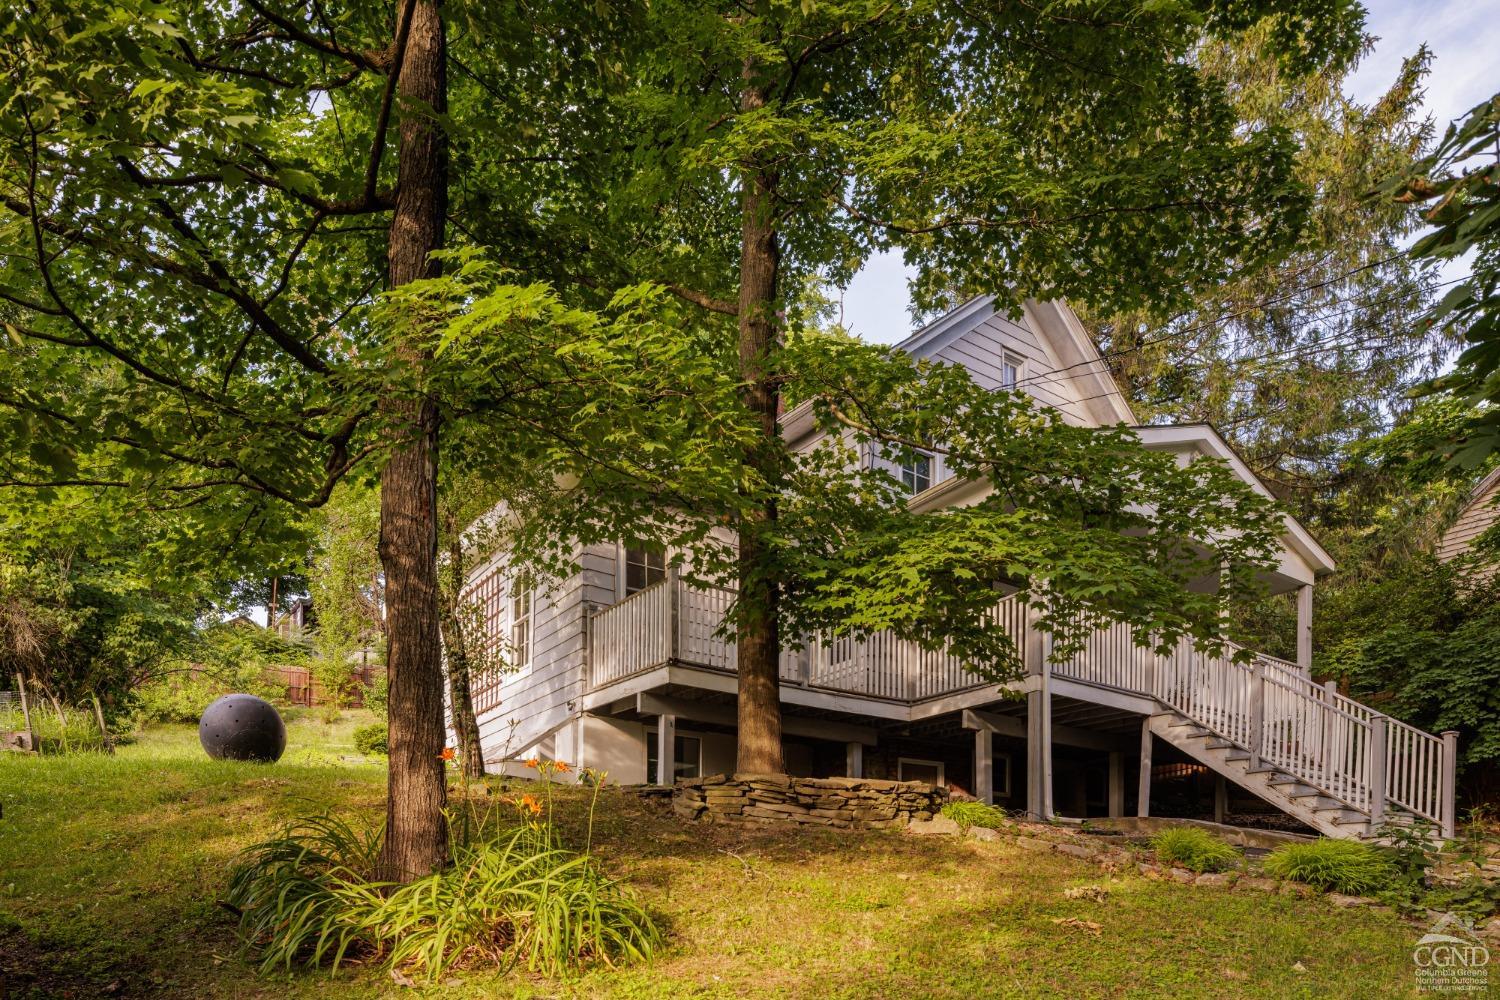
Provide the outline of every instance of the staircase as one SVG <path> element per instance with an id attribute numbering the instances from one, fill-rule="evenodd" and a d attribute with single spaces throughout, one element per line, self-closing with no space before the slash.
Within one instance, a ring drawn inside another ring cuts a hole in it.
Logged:
<path id="1" fill-rule="evenodd" d="M 1309 680 L 1295 665 L 1257 654 L 1248 664 L 1225 657 L 1205 657 L 1185 647 L 1172 656 L 1157 659 L 1149 689 L 1164 710 L 1150 719 L 1151 732 L 1195 760 L 1329 837 L 1379 839 L 1390 826 L 1430 821 L 1445 838 L 1454 834 L 1454 772 L 1456 733 L 1436 737 L 1388 717 Z"/>

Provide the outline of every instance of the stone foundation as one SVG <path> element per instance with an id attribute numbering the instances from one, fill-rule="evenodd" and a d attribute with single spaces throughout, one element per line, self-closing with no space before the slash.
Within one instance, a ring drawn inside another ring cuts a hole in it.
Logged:
<path id="1" fill-rule="evenodd" d="M 737 774 L 678 780 L 672 792 L 673 812 L 691 820 L 761 823 L 794 823 L 849 829 L 904 827 L 914 821 L 931 820 L 948 800 L 948 789 L 926 783 L 854 778 L 806 778 L 775 774 Z"/>

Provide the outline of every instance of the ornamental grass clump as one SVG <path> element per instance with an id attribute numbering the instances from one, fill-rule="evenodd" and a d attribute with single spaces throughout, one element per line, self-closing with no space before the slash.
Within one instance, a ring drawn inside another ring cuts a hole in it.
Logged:
<path id="1" fill-rule="evenodd" d="M 1400 873 L 1388 854 L 1370 845 L 1352 841 L 1321 839 L 1314 842 L 1287 844 L 1277 848 L 1264 859 L 1264 870 L 1274 877 L 1302 882 L 1321 890 L 1338 892 L 1350 895 L 1371 895 L 1391 887 L 1398 879 Z"/>
<path id="2" fill-rule="evenodd" d="M 1237 866 L 1240 860 L 1240 854 L 1233 846 L 1202 829 L 1195 827 L 1178 827 L 1164 830 L 1154 836 L 1151 843 L 1160 862 L 1179 867 L 1198 873 L 1222 871 Z"/>
<path id="3" fill-rule="evenodd" d="M 1010 825 L 1010 820 L 1004 811 L 994 806 L 976 801 L 950 801 L 942 807 L 941 814 L 954 821 L 964 832 L 973 826 L 992 829 L 1002 829 Z"/>
<path id="4" fill-rule="evenodd" d="M 372 878 L 382 836 L 377 832 L 361 833 L 342 821 L 326 816 L 299 821 L 279 836 L 250 849 L 232 876 L 226 903 L 238 912 L 245 946 L 259 950 L 262 969 L 339 965 L 351 959 L 379 961 L 394 970 L 433 981 L 455 968 L 515 968 L 555 977 L 591 964 L 615 965 L 648 958 L 659 948 L 663 936 L 648 912 L 623 885 L 603 874 L 588 851 L 576 852 L 557 843 L 549 802 L 528 794 L 508 801 L 520 822 L 496 834 L 485 820 L 449 824 L 456 830 L 474 831 L 472 838 L 459 837 L 450 867 L 406 884 L 379 882 Z M 539 763 L 544 776 L 556 768 Z"/>

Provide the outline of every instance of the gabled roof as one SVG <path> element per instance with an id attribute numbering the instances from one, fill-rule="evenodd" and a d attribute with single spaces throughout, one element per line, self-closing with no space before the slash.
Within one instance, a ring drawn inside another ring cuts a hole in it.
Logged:
<path id="1" fill-rule="evenodd" d="M 1065 379 L 1073 385 L 1099 424 L 1134 423 L 1135 417 L 1128 401 L 1111 374 L 1108 365 L 1074 311 L 1061 300 L 1042 302 L 1027 300 L 1022 309 L 1026 324 L 1037 338 L 1044 341 L 1059 363 L 1049 377 Z M 917 357 L 934 357 L 997 314 L 997 301 L 995 295 L 983 295 L 973 298 L 918 330 L 895 348 Z"/>

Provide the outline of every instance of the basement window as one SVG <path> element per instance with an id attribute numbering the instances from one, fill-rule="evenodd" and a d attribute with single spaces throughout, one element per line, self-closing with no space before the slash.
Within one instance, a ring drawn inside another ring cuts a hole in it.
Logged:
<path id="1" fill-rule="evenodd" d="M 701 740 L 696 737 L 677 735 L 675 739 L 674 754 L 674 779 L 701 777 Z M 656 730 L 647 730 L 647 784 L 658 784 L 658 739 Z"/>
<path id="2" fill-rule="evenodd" d="M 945 765 L 939 761 L 908 758 L 898 758 L 898 776 L 900 781 L 918 781 L 941 786 L 945 784 Z"/>

